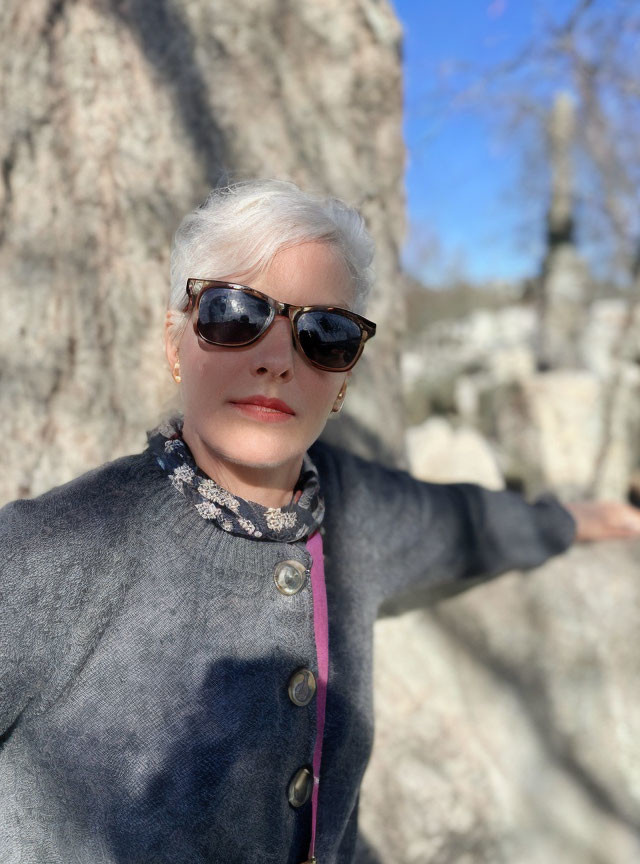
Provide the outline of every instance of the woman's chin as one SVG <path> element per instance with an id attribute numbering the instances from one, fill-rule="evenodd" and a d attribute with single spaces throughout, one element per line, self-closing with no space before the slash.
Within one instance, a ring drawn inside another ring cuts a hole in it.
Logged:
<path id="1" fill-rule="evenodd" d="M 236 449 L 225 454 L 225 458 L 231 463 L 249 468 L 262 469 L 273 469 L 302 460 L 304 453 L 302 452 L 283 451 L 282 449 L 258 448 L 249 448 L 244 450 Z"/>
<path id="2" fill-rule="evenodd" d="M 277 424 L 262 425 L 251 422 L 249 428 L 235 424 L 222 424 L 217 422 L 214 434 L 209 434 L 204 423 L 193 437 L 199 439 L 201 443 L 200 447 L 209 458 L 248 468 L 263 469 L 276 469 L 285 466 L 298 467 L 306 451 L 312 442 L 301 440 L 301 434 L 287 434 L 281 425 Z"/>

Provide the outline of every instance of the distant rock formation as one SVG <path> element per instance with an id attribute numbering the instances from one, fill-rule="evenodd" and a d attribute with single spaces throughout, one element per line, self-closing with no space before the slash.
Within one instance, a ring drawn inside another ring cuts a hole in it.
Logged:
<path id="1" fill-rule="evenodd" d="M 640 344 L 640 307 L 631 316 L 626 300 L 596 300 L 587 311 L 576 345 L 585 362 L 581 368 L 536 371 L 537 312 L 533 307 L 518 303 L 495 311 L 477 310 L 464 318 L 438 322 L 425 330 L 418 342 L 402 354 L 403 382 L 408 415 L 415 425 L 408 430 L 409 440 L 419 435 L 415 427 L 428 417 L 431 425 L 441 414 L 454 430 L 467 427 L 483 434 L 506 483 L 532 496 L 549 489 L 568 498 L 590 496 L 624 499 L 629 495 L 632 474 L 640 465 L 640 365 L 637 351 Z M 433 440 L 418 457 L 413 446 L 409 451 L 412 471 L 429 480 L 428 464 L 434 465 L 431 480 L 460 480 L 458 470 L 445 471 L 449 462 L 441 455 L 433 457 Z M 486 472 L 476 470 L 468 459 L 469 480 L 485 483 Z"/>

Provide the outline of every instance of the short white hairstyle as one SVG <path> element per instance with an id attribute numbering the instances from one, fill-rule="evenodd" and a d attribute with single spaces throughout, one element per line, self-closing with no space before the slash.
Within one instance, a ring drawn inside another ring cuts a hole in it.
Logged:
<path id="1" fill-rule="evenodd" d="M 341 257 L 353 279 L 353 301 L 350 305 L 353 311 L 363 314 L 373 281 L 374 242 L 359 212 L 338 198 L 304 192 L 293 182 L 271 179 L 242 181 L 212 190 L 203 204 L 185 216 L 176 232 L 171 255 L 171 290 L 168 304 L 169 336 L 175 343 L 179 342 L 188 318 L 184 310 L 187 304 L 186 283 L 188 278 L 223 278 L 233 274 L 243 274 L 244 278 L 256 275 L 266 269 L 278 251 L 303 243 L 316 241 L 328 243 Z"/>

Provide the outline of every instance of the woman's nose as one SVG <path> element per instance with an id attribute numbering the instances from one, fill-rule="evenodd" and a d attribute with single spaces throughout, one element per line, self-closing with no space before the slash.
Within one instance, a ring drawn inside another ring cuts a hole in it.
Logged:
<path id="1" fill-rule="evenodd" d="M 288 380 L 292 377 L 295 352 L 291 324 L 287 316 L 278 315 L 262 338 L 253 346 L 252 359 L 252 372 L 258 376 L 267 375 Z"/>

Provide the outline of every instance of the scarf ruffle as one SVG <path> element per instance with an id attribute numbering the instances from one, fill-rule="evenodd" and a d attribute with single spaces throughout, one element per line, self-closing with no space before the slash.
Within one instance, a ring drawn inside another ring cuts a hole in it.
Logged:
<path id="1" fill-rule="evenodd" d="M 149 446 L 161 468 L 165 471 L 173 487 L 190 500 L 201 517 L 212 521 L 226 532 L 259 540 L 275 540 L 283 542 L 293 542 L 309 536 L 321 525 L 324 514 L 324 502 L 321 496 L 318 472 L 307 452 L 304 457 L 301 471 L 291 503 L 281 508 L 271 508 L 234 496 L 206 475 L 196 464 L 189 448 L 182 437 L 182 417 L 176 417 L 146 434 Z M 300 489 L 301 495 L 295 494 Z"/>

